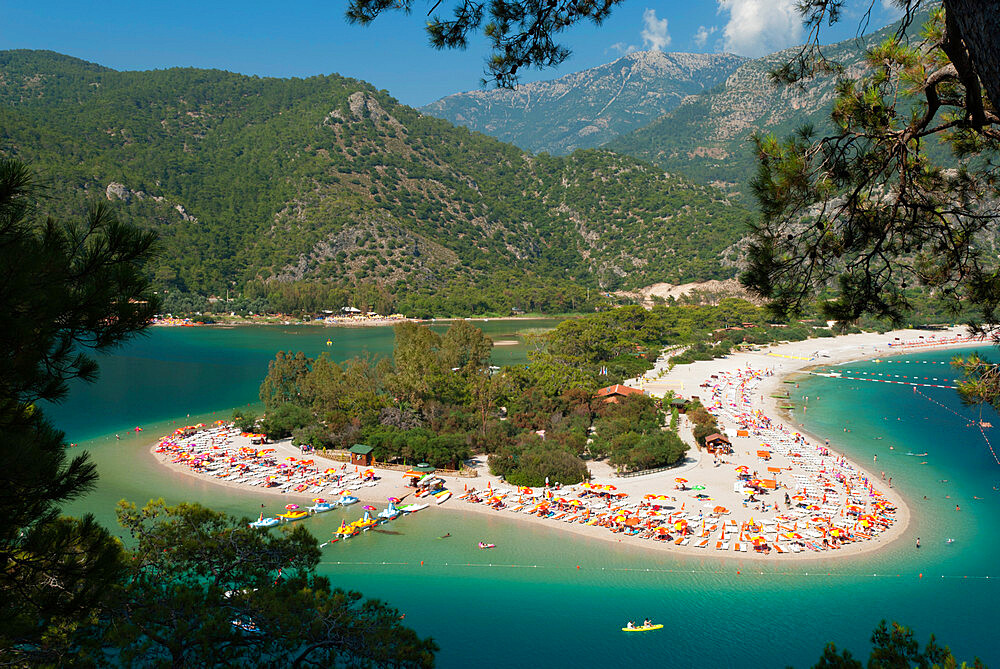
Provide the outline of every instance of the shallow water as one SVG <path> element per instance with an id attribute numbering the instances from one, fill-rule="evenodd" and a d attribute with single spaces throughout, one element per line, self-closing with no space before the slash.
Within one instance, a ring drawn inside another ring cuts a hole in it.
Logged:
<path id="1" fill-rule="evenodd" d="M 922 641 L 932 632 L 965 660 L 977 654 L 990 664 L 1000 663 L 1000 652 L 990 636 L 998 620 L 1000 525 L 1000 471 L 977 428 L 903 386 L 812 377 L 802 377 L 791 395 L 809 396 L 808 411 L 794 414 L 808 431 L 830 438 L 833 446 L 871 467 L 873 454 L 912 507 L 911 526 L 905 537 L 883 551 L 850 559 L 763 563 L 737 559 L 681 558 L 660 552 L 593 541 L 572 534 L 522 524 L 508 518 L 461 512 L 461 503 L 397 520 L 390 527 L 401 535 L 370 533 L 325 547 L 322 569 L 338 584 L 388 601 L 406 614 L 406 623 L 440 642 L 439 666 L 465 666 L 470 660 L 503 667 L 542 663 L 557 667 L 606 665 L 722 667 L 812 665 L 829 639 L 866 656 L 870 632 L 883 617 L 913 626 Z M 72 441 L 103 433 L 86 443 L 103 473 L 99 489 L 68 511 L 88 510 L 110 523 L 115 502 L 123 497 L 140 503 L 151 497 L 197 500 L 228 512 L 256 515 L 263 501 L 269 513 L 281 508 L 283 498 L 240 492 L 170 472 L 146 454 L 150 439 L 173 428 L 172 418 L 199 408 L 220 413 L 191 416 L 192 421 L 226 417 L 233 406 L 253 401 L 265 363 L 277 349 L 301 347 L 310 356 L 325 349 L 327 330 L 277 332 L 264 327 L 225 332 L 187 328 L 160 331 L 119 358 L 103 361 L 101 383 L 80 392 L 58 411 Z M 383 355 L 391 350 L 391 333 L 332 330 L 343 359 L 362 350 Z M 362 511 L 350 509 L 309 519 L 309 527 L 325 542 L 344 516 L 353 521 Z M 666 624 L 662 631 L 627 635 L 619 631 L 626 621 L 647 618 Z M 930 398 L 971 417 L 950 390 L 925 390 Z M 147 427 L 143 433 L 123 433 L 121 441 L 106 433 L 138 423 Z M 887 363 L 859 362 L 847 369 L 884 372 Z M 952 351 L 909 356 L 917 360 L 948 360 Z M 512 360 L 524 355 L 523 348 L 497 348 Z M 480 539 L 498 544 L 495 550 L 478 550 Z M 524 326 L 490 322 L 508 332 Z M 985 411 L 984 417 L 1000 427 L 1000 417 Z"/>

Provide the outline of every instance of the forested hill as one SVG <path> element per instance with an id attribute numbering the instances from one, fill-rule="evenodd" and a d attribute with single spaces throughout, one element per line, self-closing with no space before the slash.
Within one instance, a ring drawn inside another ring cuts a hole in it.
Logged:
<path id="1" fill-rule="evenodd" d="M 452 95 L 422 107 L 421 111 L 485 133 L 530 151 L 565 155 L 578 148 L 595 148 L 620 135 L 645 126 L 676 107 L 688 96 L 704 92 L 723 82 L 746 58 L 731 54 L 666 53 L 652 50 L 631 53 L 612 62 L 551 80 L 521 84 L 515 89 L 497 89 L 470 91 Z"/>
<path id="2" fill-rule="evenodd" d="M 199 69 L 119 72 L 46 51 L 0 51 L 0 151 L 27 160 L 50 184 L 47 208 L 56 215 L 79 213 L 85 199 L 111 199 L 124 217 L 160 231 L 163 253 L 155 272 L 160 287 L 206 294 L 253 286 L 264 292 L 304 285 L 340 288 L 339 296 L 361 293 L 383 310 L 498 283 L 509 293 L 529 285 L 546 294 L 568 294 L 588 288 L 610 289 L 732 276 L 726 255 L 743 232 L 748 212 L 729 203 L 720 191 L 686 182 L 631 158 L 600 151 L 583 151 L 564 158 L 528 155 L 513 146 L 421 114 L 366 83 L 334 75 L 297 79 L 262 78 Z"/>

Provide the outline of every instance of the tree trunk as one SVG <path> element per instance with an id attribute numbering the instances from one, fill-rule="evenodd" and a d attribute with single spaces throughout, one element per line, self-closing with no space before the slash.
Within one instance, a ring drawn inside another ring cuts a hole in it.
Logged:
<path id="1" fill-rule="evenodd" d="M 958 27 L 969 54 L 974 69 L 978 75 L 986 96 L 992 104 L 994 110 L 1000 110 L 1000 4 L 994 0 L 943 0 L 943 5 L 948 16 Z"/>

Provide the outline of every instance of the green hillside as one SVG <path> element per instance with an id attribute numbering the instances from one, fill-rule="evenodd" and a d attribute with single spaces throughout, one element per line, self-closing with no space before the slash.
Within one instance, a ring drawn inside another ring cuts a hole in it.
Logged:
<path id="1" fill-rule="evenodd" d="M 602 151 L 581 151 L 567 157 L 531 156 L 510 145 L 420 114 L 366 83 L 334 75 L 297 79 L 259 78 L 212 70 L 180 69 L 140 72 L 119 72 L 50 52 L 0 51 L 0 151 L 29 161 L 50 185 L 47 209 L 58 216 L 79 212 L 86 199 L 105 198 L 118 202 L 121 216 L 159 231 L 163 255 L 154 274 L 161 289 L 207 295 L 244 290 L 300 302 L 361 301 L 387 309 L 415 307 L 434 313 L 475 308 L 556 310 L 581 307 L 581 295 L 663 281 L 678 282 L 733 276 L 726 254 L 743 231 L 748 212 L 730 203 L 720 191 L 672 177 L 634 159 Z M 453 298 L 477 296 L 476 306 Z M 545 301 L 552 295 L 563 296 L 558 304 Z"/>

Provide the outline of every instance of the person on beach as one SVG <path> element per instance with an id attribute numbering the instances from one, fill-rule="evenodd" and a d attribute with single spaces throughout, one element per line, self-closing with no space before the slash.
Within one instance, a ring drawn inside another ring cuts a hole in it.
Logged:
<path id="1" fill-rule="evenodd" d="M 917 537 L 916 542 L 916 548 L 920 549 L 920 537 Z"/>

